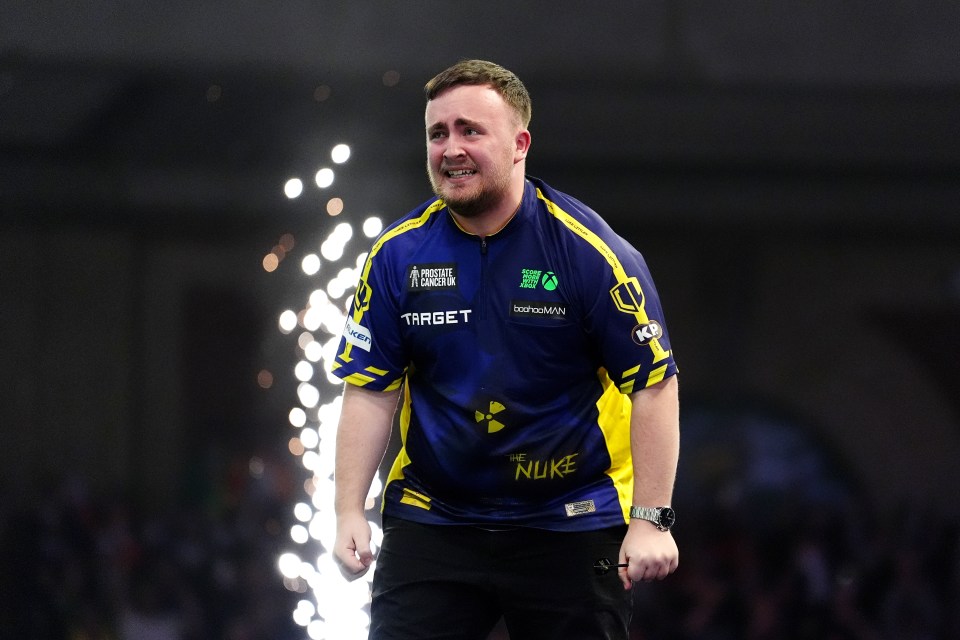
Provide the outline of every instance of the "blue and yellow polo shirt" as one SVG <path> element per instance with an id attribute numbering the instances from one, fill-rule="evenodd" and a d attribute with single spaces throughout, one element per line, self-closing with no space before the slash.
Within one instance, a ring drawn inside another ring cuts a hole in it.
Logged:
<path id="1" fill-rule="evenodd" d="M 642 256 L 586 205 L 529 177 L 519 211 L 501 231 L 482 240 L 459 227 L 441 199 L 429 200 L 387 228 L 374 243 L 366 261 L 332 371 L 346 382 L 382 392 L 403 386 L 400 424 L 402 447 L 389 472 L 383 495 L 383 513 L 423 523 L 525 526 L 557 530 L 588 530 L 625 524 L 632 494 L 632 467 L 629 438 L 630 394 L 677 373 L 657 292 Z"/>

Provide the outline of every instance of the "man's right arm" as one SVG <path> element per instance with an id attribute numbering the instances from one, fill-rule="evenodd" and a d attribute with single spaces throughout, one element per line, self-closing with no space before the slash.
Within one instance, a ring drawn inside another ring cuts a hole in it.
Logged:
<path id="1" fill-rule="evenodd" d="M 371 530 L 365 515 L 365 503 L 371 484 L 388 446 L 399 390 L 383 392 L 369 390 L 347 383 L 344 391 L 336 443 L 335 474 L 335 510 L 337 518 L 337 534 L 333 552 L 342 574 L 352 580 L 365 574 L 374 558 L 371 548 Z"/>

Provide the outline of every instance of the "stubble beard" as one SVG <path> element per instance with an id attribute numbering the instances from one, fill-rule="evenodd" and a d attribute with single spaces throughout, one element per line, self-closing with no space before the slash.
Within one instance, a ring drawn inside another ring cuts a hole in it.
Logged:
<path id="1" fill-rule="evenodd" d="M 484 180 L 469 191 L 460 193 L 453 193 L 443 187 L 444 174 L 435 174 L 428 165 L 428 174 L 434 194 L 443 199 L 450 210 L 460 216 L 467 218 L 476 217 L 490 210 L 509 192 L 510 182 L 509 172 L 497 171 L 490 181 Z"/>

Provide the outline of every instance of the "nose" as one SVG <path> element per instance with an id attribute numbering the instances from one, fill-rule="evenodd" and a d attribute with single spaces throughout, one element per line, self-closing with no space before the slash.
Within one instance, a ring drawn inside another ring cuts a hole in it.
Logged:
<path id="1" fill-rule="evenodd" d="M 443 153 L 444 158 L 456 158 L 464 155 L 464 151 L 461 138 L 455 134 L 451 134 L 446 138 L 446 142 Z"/>

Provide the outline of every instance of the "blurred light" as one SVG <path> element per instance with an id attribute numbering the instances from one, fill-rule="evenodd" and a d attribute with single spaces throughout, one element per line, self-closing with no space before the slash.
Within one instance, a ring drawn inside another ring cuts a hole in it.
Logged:
<path id="1" fill-rule="evenodd" d="M 311 306 L 322 306 L 328 304 L 328 298 L 325 292 L 321 289 L 317 289 L 310 293 L 308 300 L 308 304 Z"/>
<path id="2" fill-rule="evenodd" d="M 370 217 L 363 222 L 362 229 L 365 236 L 369 238 L 372 238 L 376 236 L 382 231 L 383 225 L 382 220 L 378 217 Z"/>
<path id="3" fill-rule="evenodd" d="M 310 342 L 314 341 L 313 335 L 308 331 L 303 331 L 298 337 L 297 342 L 299 349 L 304 349 Z"/>
<path id="4" fill-rule="evenodd" d="M 345 144 L 336 144 L 331 151 L 331 158 L 334 163 L 339 164 L 343 164 L 349 159 L 351 152 L 349 145 Z"/>
<path id="5" fill-rule="evenodd" d="M 301 522 L 309 522 L 313 516 L 313 510 L 309 505 L 303 502 L 300 502 L 295 505 L 293 512 L 297 520 Z"/>
<path id="6" fill-rule="evenodd" d="M 353 228 L 351 224 L 347 222 L 342 222 L 336 225 L 331 235 L 342 240 L 344 244 L 351 239 L 353 235 Z"/>
<path id="7" fill-rule="evenodd" d="M 272 387 L 273 381 L 273 376 L 271 372 L 265 369 L 258 372 L 257 379 L 258 386 L 264 389 L 268 389 Z"/>
<path id="8" fill-rule="evenodd" d="M 291 310 L 284 310 L 279 317 L 279 326 L 282 333 L 289 334 L 297 327 L 297 314 Z"/>
<path id="9" fill-rule="evenodd" d="M 256 479 L 261 479 L 265 470 L 265 465 L 262 459 L 254 455 L 249 461 L 248 466 L 248 470 L 251 476 Z"/>
<path id="10" fill-rule="evenodd" d="M 315 174 L 315 183 L 320 188 L 326 188 L 332 185 L 334 181 L 334 173 L 332 169 L 326 168 L 322 168 Z"/>
<path id="11" fill-rule="evenodd" d="M 302 408 L 296 407 L 289 411 L 288 419 L 291 425 L 298 428 L 303 427 L 306 423 L 306 413 Z"/>
<path id="12" fill-rule="evenodd" d="M 322 620 L 312 620 L 307 627 L 307 633 L 311 640 L 322 640 L 327 637 L 326 632 L 326 623 Z"/>
<path id="13" fill-rule="evenodd" d="M 343 327 L 352 303 L 352 292 L 368 254 L 362 253 L 350 257 L 334 270 L 338 272 L 325 285 L 312 280 L 305 305 L 284 310 L 279 317 L 280 330 L 288 335 L 303 327 L 296 337 L 297 357 L 292 367 L 299 405 L 289 410 L 288 421 L 298 431 L 288 442 L 289 451 L 309 473 L 303 481 L 303 501 L 296 504 L 293 514 L 296 520 L 289 529 L 290 540 L 297 545 L 318 545 L 320 550 L 315 562 L 304 562 L 297 553 L 284 554 L 279 561 L 284 587 L 293 592 L 311 594 L 297 604 L 292 617 L 308 637 L 318 640 L 364 640 L 370 623 L 367 611 L 375 566 L 360 580 L 346 583 L 337 569 L 330 552 L 336 536 L 336 522 L 333 510 L 336 431 L 342 406 L 342 382 L 329 371 L 337 353 Z M 300 262 L 301 271 L 309 277 L 331 269 L 332 264 L 344 258 L 353 235 L 361 229 L 365 237 L 373 238 L 382 233 L 384 222 L 371 214 L 356 231 L 350 223 L 342 222 L 330 229 L 315 253 L 304 256 Z M 331 147 L 330 159 L 338 168 L 350 159 L 352 151 L 348 144 L 337 144 Z M 366 509 L 373 510 L 383 487 L 378 474 L 369 488 L 364 504 Z M 321 190 L 333 184 L 336 170 L 323 167 L 315 174 L 315 182 Z M 326 212 L 333 217 L 345 212 L 345 202 L 339 197 L 331 197 L 326 204 Z M 288 245 L 283 238 L 273 253 L 277 266 L 292 251 L 292 235 Z M 314 90 L 314 99 L 321 102 L 331 97 L 330 87 L 323 85 Z M 382 543 L 382 529 L 374 522 L 370 522 L 375 549 Z M 399 72 L 384 73 L 384 85 L 393 86 L 399 82 Z M 297 547 L 308 554 L 313 546 Z M 304 187 L 300 182 L 297 197 Z"/>
<path id="14" fill-rule="evenodd" d="M 309 330 L 314 331 L 320 327 L 322 319 L 322 312 L 320 307 L 310 307 L 304 315 L 304 326 Z M 305 344 L 300 348 L 305 348 Z"/>
<path id="15" fill-rule="evenodd" d="M 284 184 L 284 193 L 290 200 L 298 197 L 303 193 L 303 183 L 301 179 L 297 178 L 291 178 Z"/>
<path id="16" fill-rule="evenodd" d="M 318 433 L 314 429 L 308 428 L 304 428 L 299 435 L 302 443 L 306 449 L 314 449 L 318 445 L 320 441 Z"/>
<path id="17" fill-rule="evenodd" d="M 322 326 L 325 331 L 338 337 L 341 333 L 346 319 L 345 315 L 338 310 L 333 304 L 326 304 L 321 308 L 323 317 L 322 322 Z"/>
<path id="18" fill-rule="evenodd" d="M 308 345 L 304 350 L 304 357 L 311 362 L 317 362 L 321 359 L 322 353 L 322 348 L 319 342 L 314 341 Z"/>
<path id="19" fill-rule="evenodd" d="M 295 244 L 295 239 L 293 235 L 289 233 L 284 233 L 280 238 L 278 242 L 279 246 L 283 248 L 284 251 L 289 252 L 294 248 Z"/>
<path id="20" fill-rule="evenodd" d="M 354 285 L 360 275 L 353 269 L 345 267 L 339 271 L 336 277 L 344 286 L 348 288 Z"/>
<path id="21" fill-rule="evenodd" d="M 281 555 L 278 560 L 278 568 L 283 576 L 291 579 L 298 577 L 301 563 L 301 559 L 296 554 L 288 552 Z"/>
<path id="22" fill-rule="evenodd" d="M 322 102 L 326 100 L 330 97 L 331 93 L 331 88 L 326 85 L 320 85 L 314 89 L 313 96 L 314 100 L 318 102 Z"/>
<path id="23" fill-rule="evenodd" d="M 297 393 L 302 405 L 308 408 L 316 406 L 319 401 L 319 392 L 317 388 L 312 385 L 305 382 L 303 382 L 298 386 Z"/>
<path id="24" fill-rule="evenodd" d="M 309 539 L 309 534 L 307 530 L 303 525 L 298 524 L 292 526 L 290 532 L 291 539 L 298 544 L 305 544 Z"/>
<path id="25" fill-rule="evenodd" d="M 398 71 L 394 70 L 388 70 L 383 74 L 382 79 L 383 85 L 389 87 L 393 87 L 399 84 L 400 80 L 400 75 Z"/>
<path id="26" fill-rule="evenodd" d="M 302 382 L 308 382 L 313 376 L 314 371 L 312 366 L 309 362 L 303 361 L 299 361 L 294 369 L 295 378 Z"/>
<path id="27" fill-rule="evenodd" d="M 298 437 L 292 437 L 288 442 L 288 450 L 295 456 L 302 456 L 305 450 L 302 443 Z"/>
<path id="28" fill-rule="evenodd" d="M 329 282 L 327 287 L 327 291 L 331 298 L 338 299 L 343 296 L 346 291 L 346 288 L 339 279 L 334 279 Z"/>
<path id="29" fill-rule="evenodd" d="M 319 256 L 312 253 L 304 257 L 301 262 L 301 268 L 306 275 L 315 275 L 320 270 L 321 262 Z"/>
<path id="30" fill-rule="evenodd" d="M 262 263 L 264 270 L 268 272 L 272 272 L 276 270 L 279 265 L 279 259 L 277 255 L 273 253 L 269 253 L 263 258 Z"/>
<path id="31" fill-rule="evenodd" d="M 327 203 L 326 208 L 327 213 L 331 216 L 336 216 L 343 212 L 344 204 L 342 199 L 338 197 L 335 197 L 330 199 Z"/>
<path id="32" fill-rule="evenodd" d="M 307 449 L 305 448 L 302 459 L 303 466 L 307 469 L 315 472 L 319 465 L 320 461 L 320 457 L 316 451 Z"/>
<path id="33" fill-rule="evenodd" d="M 344 250 L 344 244 L 330 238 L 321 245 L 321 255 L 329 261 L 333 262 L 338 260 L 343 256 Z"/>
<path id="34" fill-rule="evenodd" d="M 315 607 L 309 601 L 301 600 L 293 613 L 293 620 L 298 626 L 307 627 L 316 611 Z"/>

